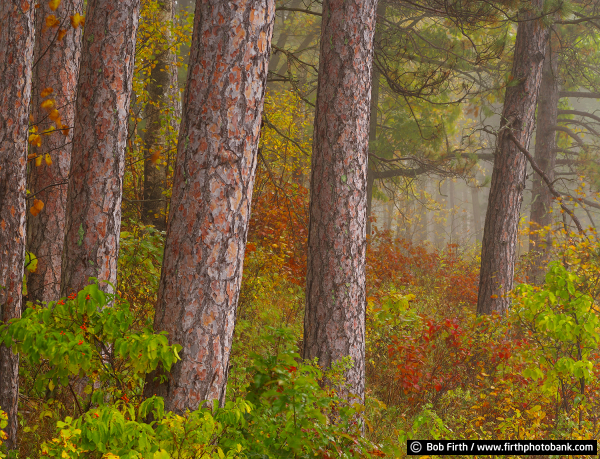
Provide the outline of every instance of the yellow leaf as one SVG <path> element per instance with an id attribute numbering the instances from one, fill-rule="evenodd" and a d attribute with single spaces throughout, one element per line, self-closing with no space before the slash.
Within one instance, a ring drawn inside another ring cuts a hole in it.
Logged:
<path id="1" fill-rule="evenodd" d="M 35 162 L 36 166 L 37 167 L 41 166 L 42 162 L 42 156 L 38 156 L 35 158 Z"/>
<path id="2" fill-rule="evenodd" d="M 45 154 L 44 159 L 46 163 L 48 166 L 52 165 L 52 160 L 50 155 L 49 154 Z"/>
<path id="3" fill-rule="evenodd" d="M 43 101 L 40 106 L 44 109 L 47 110 L 51 110 L 55 106 L 55 102 L 53 99 L 49 99 L 44 101 Z"/>
<path id="4" fill-rule="evenodd" d="M 58 110 L 54 109 L 49 113 L 49 118 L 53 121 L 57 123 L 60 123 L 60 114 Z"/>
<path id="5" fill-rule="evenodd" d="M 41 136 L 37 134 L 31 134 L 29 137 L 29 143 L 34 146 L 40 147 L 41 145 Z"/>
<path id="6" fill-rule="evenodd" d="M 61 2 L 61 0 L 50 0 L 49 2 L 49 6 L 52 11 L 55 11 L 59 6 Z"/>
<path id="7" fill-rule="evenodd" d="M 81 15 L 78 13 L 74 14 L 76 15 L 70 16 L 71 26 L 72 24 L 73 28 L 77 28 L 80 24 L 85 26 L 85 17 Z"/>
<path id="8" fill-rule="evenodd" d="M 53 93 L 53 89 L 52 87 L 48 87 L 44 89 L 43 89 L 40 94 L 41 97 L 44 98 L 48 96 Z"/>
<path id="9" fill-rule="evenodd" d="M 61 23 L 60 22 L 56 17 L 55 15 L 48 15 L 45 20 L 46 27 L 50 28 L 55 27 L 59 27 L 57 26 Z"/>

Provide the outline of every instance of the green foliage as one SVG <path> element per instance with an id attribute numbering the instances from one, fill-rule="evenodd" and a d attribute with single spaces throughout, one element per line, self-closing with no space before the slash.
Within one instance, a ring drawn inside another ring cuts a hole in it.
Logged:
<path id="1" fill-rule="evenodd" d="M 34 390 L 40 395 L 48 388 L 51 392 L 58 385 L 71 387 L 72 378 L 92 378 L 83 392 L 92 394 L 91 402 L 101 404 L 108 400 L 126 399 L 140 395 L 141 387 L 146 373 L 156 368 L 159 363 L 167 369 L 178 359 L 178 345 L 169 345 L 165 334 L 154 334 L 151 328 L 147 327 L 138 332 L 132 328 L 134 318 L 126 302 L 119 301 L 115 295 L 105 294 L 95 283 L 68 298 L 42 306 L 29 303 L 21 318 L 12 320 L 0 327 L 0 340 L 7 346 L 11 346 L 14 352 L 20 352 L 22 361 L 30 368 L 38 368 L 32 374 Z"/>
<path id="2" fill-rule="evenodd" d="M 126 224 L 126 228 L 120 234 L 118 291 L 120 296 L 130 304 L 137 321 L 142 325 L 151 320 L 153 316 L 160 277 L 164 246 L 164 235 L 152 226 L 145 226 L 129 220 Z"/>
<path id="3" fill-rule="evenodd" d="M 560 262 L 555 262 L 550 265 L 545 286 L 540 289 L 529 285 L 520 285 L 516 290 L 517 303 L 516 312 L 522 325 L 530 334 L 536 345 L 531 355 L 530 364 L 522 374 L 535 380 L 542 379 L 543 383 L 542 387 L 554 394 L 557 385 L 562 387 L 559 393 L 566 394 L 565 386 L 573 386 L 578 393 L 577 402 L 582 402 L 586 382 L 590 382 L 593 376 L 593 364 L 592 357 L 600 339 L 600 320 L 594 308 L 593 297 L 578 291 L 577 284 L 581 281 L 577 275 L 569 271 Z"/>
<path id="4" fill-rule="evenodd" d="M 55 436 L 40 447 L 43 456 L 67 458 L 146 458 L 157 459 L 180 458 L 310 458 L 314 457 L 363 458 L 383 455 L 379 448 L 361 436 L 357 420 L 362 408 L 336 396 L 331 387 L 344 383 L 341 376 L 347 364 L 341 362 L 325 375 L 314 362 L 303 363 L 293 349 L 293 336 L 288 329 L 272 329 L 269 340 L 282 340 L 284 349 L 276 355 L 266 356 L 256 355 L 246 397 L 228 402 L 220 409 L 215 402 L 211 408 L 204 406 L 182 415 L 164 411 L 163 399 L 153 396 L 137 404 L 121 400 L 108 404 L 101 404 L 75 419 L 69 416 L 58 422 Z"/>
<path id="5" fill-rule="evenodd" d="M 58 436 L 41 446 L 42 454 L 52 457 L 69 458 L 83 457 L 92 459 L 96 458 L 115 459 L 119 457 L 124 459 L 145 458 L 152 459 L 189 458 L 223 459 L 244 457 L 242 445 L 228 439 L 225 435 L 232 431 L 236 432 L 246 424 L 245 416 L 250 412 L 251 407 L 246 401 L 227 402 L 224 408 L 213 407 L 213 409 L 203 408 L 180 415 L 164 411 L 163 399 L 157 397 L 151 397 L 143 402 L 136 408 L 131 404 L 122 402 L 94 409 L 77 419 L 67 418 L 62 422 L 57 422 Z M 145 423 L 145 419 L 151 413 L 153 421 Z"/>

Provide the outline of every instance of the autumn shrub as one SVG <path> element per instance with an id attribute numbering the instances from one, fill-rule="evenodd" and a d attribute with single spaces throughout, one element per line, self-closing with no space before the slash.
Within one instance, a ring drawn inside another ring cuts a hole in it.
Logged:
<path id="1" fill-rule="evenodd" d="M 120 235 L 120 244 L 118 264 L 118 282 L 117 289 L 119 296 L 130 305 L 130 309 L 135 316 L 135 322 L 143 326 L 146 321 L 153 318 L 154 311 L 160 278 L 164 247 L 164 234 L 150 225 L 143 225 L 138 222 L 129 220 L 125 223 Z"/>
<path id="2" fill-rule="evenodd" d="M 356 458 L 385 456 L 383 448 L 363 438 L 358 421 L 362 407 L 349 404 L 324 383 L 325 378 L 343 385 L 343 372 L 349 363 L 341 362 L 325 374 L 315 362 L 302 362 L 296 351 L 295 335 L 289 328 L 271 329 L 265 339 L 280 349 L 276 355 L 253 355 L 253 363 L 247 370 L 252 377 L 242 396 L 222 406 L 204 406 L 181 415 L 165 411 L 163 400 L 155 396 L 145 399 L 134 389 L 142 384 L 131 384 L 131 373 L 144 375 L 159 362 L 167 369 L 176 358 L 176 348 L 167 346 L 163 335 L 144 336 L 125 333 L 127 318 L 119 304 L 113 308 L 98 308 L 107 302 L 95 284 L 54 309 L 32 309 L 25 317 L 2 327 L 4 341 L 20 351 L 27 361 L 48 360 L 49 364 L 37 385 L 41 391 L 50 384 L 71 385 L 74 376 L 90 375 L 88 390 L 92 396 L 82 410 L 55 422 L 55 428 L 49 437 L 36 436 L 35 449 L 29 457 L 92 458 L 220 458 Z M 111 343 L 114 352 L 111 357 L 105 343 Z M 94 385 L 96 376 L 102 384 Z M 46 339 L 35 339 L 34 334 Z"/>
<path id="3" fill-rule="evenodd" d="M 68 416 L 80 416 L 94 405 L 141 398 L 145 375 L 160 364 L 168 369 L 177 359 L 177 346 L 169 345 L 165 334 L 155 334 L 149 321 L 142 328 L 126 302 L 114 295 L 105 294 L 95 283 L 66 298 L 43 305 L 28 304 L 20 319 L 14 319 L 0 326 L 0 341 L 20 354 L 21 368 L 22 413 L 26 415 L 21 421 L 23 433 L 22 441 L 26 449 L 37 446 L 53 431 L 51 424 Z"/>
<path id="4" fill-rule="evenodd" d="M 600 384 L 600 356 L 597 350 L 600 328 L 597 306 L 600 252 L 592 241 L 572 237 L 561 245 L 557 261 L 549 265 L 545 284 L 538 286 L 520 284 L 513 292 L 513 306 L 506 316 L 475 316 L 474 305 L 455 303 L 443 296 L 433 295 L 425 302 L 419 298 L 418 283 L 403 288 L 394 286 L 381 290 L 378 297 L 370 297 L 367 315 L 367 366 L 372 397 L 367 400 L 368 417 L 375 428 L 369 435 L 376 441 L 393 441 L 402 446 L 408 438 L 487 439 L 591 439 L 600 436 L 600 424 L 597 416 Z"/>

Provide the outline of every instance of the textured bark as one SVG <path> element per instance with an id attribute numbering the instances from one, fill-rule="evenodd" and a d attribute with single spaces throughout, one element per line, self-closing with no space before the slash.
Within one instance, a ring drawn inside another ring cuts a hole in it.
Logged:
<path id="1" fill-rule="evenodd" d="M 542 78 L 538 102 L 535 153 L 534 160 L 551 182 L 554 180 L 554 172 L 556 161 L 556 132 L 551 128 L 557 124 L 559 95 L 558 72 L 558 55 L 551 56 L 550 48 L 548 48 L 543 68 Z M 532 178 L 533 182 L 530 220 L 531 230 L 537 230 L 552 226 L 552 214 L 548 212 L 552 209 L 553 196 L 546 184 L 538 174 L 534 174 Z M 529 234 L 529 249 L 532 254 L 532 264 L 528 272 L 529 282 L 537 284 L 542 283 L 552 244 L 552 238 L 549 227 L 545 234 L 541 234 L 536 231 Z"/>
<path id="2" fill-rule="evenodd" d="M 305 321 L 304 328 L 304 358 L 310 359 L 318 357 L 320 365 L 325 368 L 348 355 L 354 366 L 345 373 L 350 395 L 359 400 L 364 400 L 365 290 L 366 211 L 367 170 L 373 41 L 376 18 L 376 0 L 326 0 L 323 4 L 323 20 L 321 36 L 319 74 L 313 146 Z"/>
<path id="3" fill-rule="evenodd" d="M 170 50 L 171 36 L 166 37 L 167 48 L 157 56 L 156 66 L 152 68 L 148 88 L 150 103 L 145 107 L 146 131 L 143 138 L 144 144 L 144 152 L 146 159 L 144 166 L 144 187 L 142 209 L 142 223 L 151 224 L 161 231 L 166 230 L 166 219 L 167 203 L 164 192 L 167 188 L 167 167 L 164 163 L 171 148 L 166 137 L 160 133 L 165 130 L 164 121 L 161 121 L 161 114 L 171 107 L 170 131 L 176 132 L 179 126 L 178 120 L 181 116 L 181 104 L 179 94 L 176 60 L 176 55 Z M 171 22 L 173 18 L 173 0 L 165 0 L 159 3 L 160 13 L 156 20 L 163 22 Z M 156 162 L 148 158 L 160 150 L 160 155 Z"/>
<path id="4" fill-rule="evenodd" d="M 0 169 L 0 321 L 5 322 L 21 315 L 23 270 L 25 253 L 26 168 L 28 117 L 31 91 L 34 33 L 34 8 L 32 3 L 14 0 L 3 0 L 0 4 L 0 84 Z M 4 429 L 8 436 L 7 445 L 9 449 L 17 448 L 18 366 L 18 356 L 14 355 L 10 349 L 1 344 L 0 349 L 0 408 L 8 414 L 8 426 Z"/>
<path id="5" fill-rule="evenodd" d="M 154 327 L 156 331 L 168 331 L 170 342 L 182 345 L 181 360 L 173 367 L 166 383 L 160 384 L 155 373 L 148 376 L 145 389 L 146 395 L 157 394 L 165 397 L 166 409 L 180 413 L 188 409 L 196 409 L 203 400 L 215 400 L 224 403 L 236 309 L 238 301 L 256 165 L 258 144 L 267 76 L 275 9 L 274 0 L 237 0 L 226 2 L 215 0 L 197 0 L 189 70 L 168 225 L 165 251 L 157 303 Z"/>
<path id="6" fill-rule="evenodd" d="M 128 128 L 127 123 L 134 65 L 135 44 L 140 0 L 88 0 L 76 108 L 72 156 L 69 178 L 65 245 L 62 258 L 61 295 L 66 295 L 74 291 L 78 291 L 88 284 L 88 278 L 93 277 L 116 284 L 119 241 L 121 218 L 122 184 L 124 169 L 124 157 Z M 103 289 L 109 293 L 113 288 L 103 283 Z"/>
<path id="7" fill-rule="evenodd" d="M 40 167 L 31 167 L 28 176 L 28 189 L 45 204 L 43 211 L 36 216 L 27 213 L 27 249 L 37 257 L 37 271 L 28 275 L 28 301 L 47 301 L 60 298 L 61 261 L 64 239 L 67 192 L 67 183 L 71 158 L 73 130 L 70 128 L 66 137 L 60 131 L 44 137 L 42 149 L 34 148 L 33 152 L 40 154 L 48 151 L 52 159 L 52 164 L 48 165 L 44 161 Z M 60 115 L 60 124 L 71 127 L 74 123 L 75 102 L 81 52 L 81 43 L 82 27 L 74 28 L 69 25 L 69 16 L 75 13 L 83 14 L 83 0 L 63 0 L 56 11 L 50 10 L 48 2 L 42 2 L 37 10 L 35 23 L 36 35 L 34 54 L 35 67 L 33 77 L 32 104 L 32 115 L 39 132 L 59 126 L 48 118 L 48 113 L 39 106 L 43 100 L 40 94 L 45 88 L 53 88 L 53 93 L 48 97 L 54 99 Z M 51 14 L 56 15 L 64 26 L 66 33 L 61 40 L 56 39 L 60 28 L 46 28 L 44 19 Z"/>
<path id="8" fill-rule="evenodd" d="M 512 288 L 513 282 L 519 219 L 526 174 L 526 159 L 508 135 L 510 129 L 519 142 L 527 148 L 533 131 L 535 111 L 549 31 L 540 20 L 528 20 L 538 16 L 543 5 L 543 0 L 533 0 L 527 4 L 530 9 L 520 12 L 514 53 L 512 75 L 514 84 L 507 87 L 500 130 L 498 134 L 488 207 L 486 215 L 482 245 L 482 255 L 477 313 L 482 314 L 489 314 L 493 312 L 505 313 L 511 304 L 507 294 Z"/>

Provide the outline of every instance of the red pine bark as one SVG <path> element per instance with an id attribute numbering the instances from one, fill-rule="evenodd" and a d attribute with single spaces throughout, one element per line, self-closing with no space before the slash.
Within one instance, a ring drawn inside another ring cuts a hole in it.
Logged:
<path id="1" fill-rule="evenodd" d="M 318 357 L 320 366 L 327 368 L 347 355 L 351 358 L 353 366 L 345 375 L 351 397 L 363 401 L 364 395 L 365 309 L 366 303 L 365 278 L 367 170 L 373 46 L 376 18 L 377 0 L 324 0 L 323 5 L 323 19 L 321 37 L 318 90 L 313 144 L 305 322 L 304 327 L 304 358 L 311 359 Z"/>
<path id="2" fill-rule="evenodd" d="M 4 322 L 21 316 L 22 296 L 22 285 L 25 250 L 27 133 L 32 76 L 34 33 L 34 7 L 32 2 L 14 0 L 3 0 L 0 4 L 0 197 L 0 320 Z M 9 449 L 17 448 L 18 366 L 18 356 L 13 354 L 10 348 L 0 345 L 0 408 L 8 414 L 8 426 L 4 429 L 8 436 L 7 445 Z"/>
<path id="3" fill-rule="evenodd" d="M 72 157 L 69 178 L 67 209 L 66 234 L 62 262 L 61 295 L 66 295 L 79 290 L 88 284 L 88 278 L 93 277 L 116 284 L 120 228 L 124 158 L 128 128 L 128 115 L 134 65 L 135 45 L 140 0 L 89 0 L 83 42 L 74 131 Z M 112 288 L 104 285 L 105 291 L 112 292 Z"/>
<path id="4" fill-rule="evenodd" d="M 477 312 L 480 314 L 505 313 L 510 305 L 509 293 L 513 285 L 519 218 L 526 176 L 526 159 L 509 136 L 509 129 L 521 144 L 528 148 L 535 123 L 535 112 L 538 93 L 542 76 L 542 69 L 550 30 L 538 18 L 542 12 L 543 0 L 534 0 L 526 4 L 528 9 L 520 12 L 513 60 L 512 81 L 506 89 L 501 125 L 498 136 L 487 211 L 482 242 L 482 255 Z"/>
<path id="5" fill-rule="evenodd" d="M 189 70 L 180 135 L 163 264 L 154 325 L 156 331 L 168 331 L 170 342 L 182 344 L 181 360 L 173 367 L 166 383 L 160 385 L 155 373 L 148 376 L 145 391 L 147 395 L 157 394 L 165 397 L 166 409 L 178 412 L 197 408 L 202 401 L 215 399 L 224 402 L 236 310 L 239 294 L 254 178 L 274 19 L 275 0 L 234 0 L 227 2 L 215 0 L 197 0 Z"/>
<path id="6" fill-rule="evenodd" d="M 36 12 L 36 38 L 34 50 L 34 59 L 36 63 L 34 70 L 32 96 L 32 111 L 33 121 L 39 133 L 51 128 L 72 127 L 74 122 L 75 102 L 81 52 L 81 43 L 82 27 L 72 28 L 68 17 L 76 13 L 82 14 L 84 0 L 63 0 L 56 11 L 51 10 L 47 1 L 41 2 Z M 44 203 L 44 209 L 36 217 L 28 213 L 27 230 L 27 249 L 37 257 L 37 271 L 28 275 L 28 301 L 46 301 L 59 299 L 60 294 L 61 262 L 64 238 L 68 180 L 73 136 L 73 129 L 67 129 L 43 137 L 42 148 L 33 148 L 38 155 L 49 153 L 52 162 L 49 166 L 44 160 L 39 167 L 31 166 L 28 176 L 28 187 L 35 197 Z M 51 120 L 49 111 L 41 108 L 40 104 L 45 100 L 55 100 L 55 109 L 60 116 L 59 120 Z M 56 16 L 60 22 L 60 26 L 47 28 L 45 19 L 50 15 Z M 42 97 L 40 93 L 49 87 L 53 91 L 48 97 Z"/>

